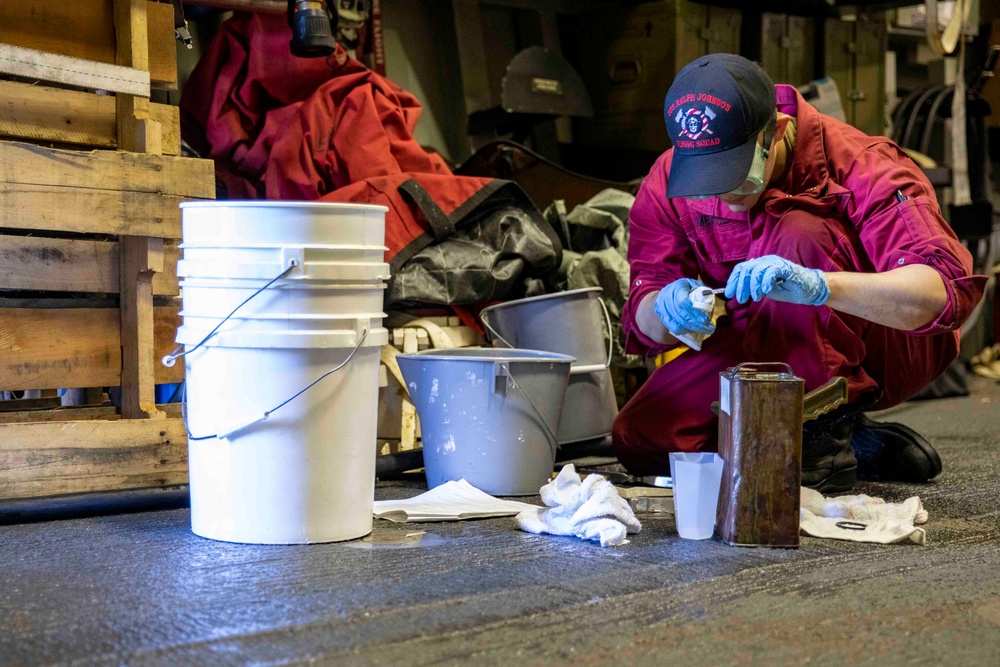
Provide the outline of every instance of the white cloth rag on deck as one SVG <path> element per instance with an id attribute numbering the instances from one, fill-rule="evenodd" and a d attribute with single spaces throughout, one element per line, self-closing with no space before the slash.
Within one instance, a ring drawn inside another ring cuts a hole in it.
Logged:
<path id="1" fill-rule="evenodd" d="M 515 517 L 521 530 L 538 534 L 572 535 L 582 539 L 597 541 L 603 546 L 616 546 L 627 542 L 626 535 L 640 532 L 641 525 L 627 501 L 621 498 L 616 488 L 604 476 L 592 474 L 582 481 L 573 464 L 566 464 L 555 478 L 540 489 L 541 499 L 548 508 L 535 508 L 522 511 Z"/>
<path id="2" fill-rule="evenodd" d="M 909 541 L 922 545 L 926 543 L 926 531 L 917 525 L 927 522 L 928 516 L 918 496 L 911 497 L 900 503 L 886 503 L 883 499 L 862 495 L 856 495 L 827 498 L 813 489 L 801 488 L 800 524 L 802 533 L 815 537 L 885 544 Z"/>

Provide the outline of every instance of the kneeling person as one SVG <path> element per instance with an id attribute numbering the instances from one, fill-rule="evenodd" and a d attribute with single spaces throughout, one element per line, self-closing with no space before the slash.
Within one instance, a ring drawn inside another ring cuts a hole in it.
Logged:
<path id="1" fill-rule="evenodd" d="M 665 99 L 665 121 L 673 146 L 657 160 L 641 187 L 629 218 L 630 293 L 622 316 L 627 352 L 650 355 L 676 347 L 679 336 L 712 333 L 699 352 L 687 352 L 656 370 L 620 413 L 613 429 L 614 450 L 632 474 L 665 474 L 670 451 L 715 450 L 718 423 L 709 406 L 719 393 L 719 373 L 744 361 L 785 362 L 805 381 L 807 392 L 837 375 L 849 379 L 849 405 L 804 426 L 803 484 L 825 491 L 849 490 L 859 477 L 925 482 L 941 471 L 939 456 L 925 440 L 901 425 L 879 424 L 862 416 L 864 410 L 888 408 L 913 396 L 933 380 L 958 356 L 960 328 L 982 296 L 986 277 L 972 275 L 972 258 L 942 218 L 932 187 L 918 167 L 890 139 L 869 136 L 817 111 L 792 86 L 774 84 L 760 67 L 737 55 L 717 54 L 698 59 L 680 71 Z M 728 312 L 726 326 L 718 326 L 688 298 L 693 288 L 725 288 Z"/>

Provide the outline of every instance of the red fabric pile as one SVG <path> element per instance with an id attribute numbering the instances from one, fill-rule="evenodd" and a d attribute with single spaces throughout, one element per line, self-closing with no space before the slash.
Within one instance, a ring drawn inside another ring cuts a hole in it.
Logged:
<path id="1" fill-rule="evenodd" d="M 340 51 L 328 59 L 299 59 L 289 52 L 290 31 L 283 16 L 238 15 L 223 25 L 187 82 L 181 102 L 182 129 L 185 140 L 203 156 L 215 159 L 218 182 L 226 190 L 219 195 L 232 199 L 315 200 L 381 204 L 389 207 L 386 223 L 387 262 L 419 235 L 432 232 L 429 222 L 412 201 L 403 197 L 397 188 L 406 181 L 415 180 L 447 216 L 490 183 L 490 179 L 454 176 L 440 156 L 427 153 L 412 137 L 422 107 L 415 97 Z"/>

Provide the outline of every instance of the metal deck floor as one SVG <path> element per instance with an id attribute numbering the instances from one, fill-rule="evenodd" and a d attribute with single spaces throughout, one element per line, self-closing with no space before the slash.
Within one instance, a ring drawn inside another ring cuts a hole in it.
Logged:
<path id="1" fill-rule="evenodd" d="M 930 514 L 927 546 L 880 546 L 805 539 L 800 550 L 743 549 L 678 539 L 670 516 L 642 514 L 645 529 L 626 546 L 606 549 L 574 539 L 531 535 L 518 531 L 510 519 L 423 525 L 376 524 L 375 541 L 296 547 L 237 546 L 198 538 L 189 531 L 187 509 L 0 526 L 0 665 L 283 665 L 287 664 L 390 665 L 709 664 L 1000 664 L 1000 384 L 977 379 L 971 397 L 905 405 L 886 418 L 913 425 L 940 449 L 946 470 L 930 485 L 864 484 L 857 490 L 896 501 L 918 493 Z M 415 493 L 400 483 L 382 483 L 377 497 L 398 497 Z M 427 533 L 414 542 L 390 541 L 420 529 Z"/>

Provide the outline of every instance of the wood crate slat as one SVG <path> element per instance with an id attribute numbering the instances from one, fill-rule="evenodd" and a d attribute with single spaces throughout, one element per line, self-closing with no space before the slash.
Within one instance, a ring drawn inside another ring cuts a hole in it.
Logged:
<path id="1" fill-rule="evenodd" d="M 94 189 L 115 192 L 131 192 L 170 195 L 186 198 L 215 199 L 214 164 L 211 160 L 150 155 L 122 151 L 84 151 L 53 149 L 22 142 L 0 141 L 0 183 Z"/>
<path id="2" fill-rule="evenodd" d="M 120 257 L 120 243 L 90 240 L 58 239 L 2 235 L 0 239 L 0 289 L 102 293 L 119 293 Z M 176 273 L 180 250 L 174 241 L 164 247 L 164 270 L 153 275 L 153 294 L 160 296 L 177 296 L 179 292 L 179 280 Z"/>
<path id="3" fill-rule="evenodd" d="M 181 238 L 179 203 L 189 198 L 175 196 L 64 187 L 54 187 L 0 183 L 0 227 L 121 235 L 132 234 L 164 238 Z"/>
<path id="4" fill-rule="evenodd" d="M 116 42 L 112 0 L 93 0 L 65 2 L 52 2 L 45 0 L 8 0 L 0 3 L 0 42 L 103 63 L 115 63 Z M 150 77 L 154 87 L 173 89 L 177 84 L 176 45 L 173 26 L 173 7 L 168 3 L 148 2 L 147 6 Z"/>
<path id="5" fill-rule="evenodd" d="M 117 148 L 115 97 L 9 81 L 0 81 L 0 136 L 4 136 L 50 142 L 106 148 Z M 164 155 L 180 155 L 180 123 L 179 108 L 171 105 L 150 103 L 150 117 L 161 123 Z"/>
<path id="6" fill-rule="evenodd" d="M 152 86 L 159 89 L 176 89 L 178 84 L 176 40 L 174 34 L 174 9 L 171 3 L 147 2 L 146 6 L 147 10 L 148 64 Z"/>
<path id="7" fill-rule="evenodd" d="M 177 418 L 108 421 L 99 419 L 87 421 L 7 424 L 0 424 L 0 498 L 7 499 L 169 486 L 187 483 L 187 438 L 182 420 Z"/>
<path id="8" fill-rule="evenodd" d="M 0 308 L 0 388 L 7 390 L 116 386 L 120 383 L 122 364 L 118 308 Z M 173 350 L 176 329 L 180 324 L 179 307 L 162 306 L 154 309 L 154 353 L 157 360 Z M 183 364 L 168 368 L 157 362 L 154 369 L 156 383 L 173 383 L 183 380 Z"/>
<path id="9" fill-rule="evenodd" d="M 68 422 L 82 420 L 102 420 L 115 421 L 122 419 L 114 406 L 67 407 L 45 410 L 29 410 L 5 412 L 0 412 L 0 424 L 11 423 Z M 159 404 L 157 408 L 171 418 L 179 418 L 182 413 L 180 403 Z"/>
<path id="10" fill-rule="evenodd" d="M 140 96 L 148 98 L 150 91 L 149 71 L 64 56 L 22 47 L 0 44 L 0 73 L 96 90 L 103 90 Z"/>

